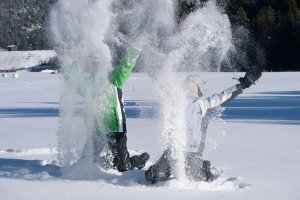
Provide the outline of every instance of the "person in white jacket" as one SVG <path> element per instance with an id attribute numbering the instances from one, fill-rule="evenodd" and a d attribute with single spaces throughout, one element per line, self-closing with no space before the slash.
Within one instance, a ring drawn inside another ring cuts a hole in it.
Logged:
<path id="1" fill-rule="evenodd" d="M 209 121 L 211 110 L 219 106 L 223 106 L 238 95 L 242 93 L 243 89 L 248 88 L 257 80 L 261 77 L 261 70 L 253 68 L 247 72 L 245 76 L 238 79 L 240 83 L 229 88 L 220 93 L 205 98 L 202 93 L 204 86 L 203 81 L 196 75 L 191 75 L 186 78 L 185 85 L 187 89 L 187 93 L 186 97 L 187 99 L 185 111 L 187 120 L 186 122 L 187 128 L 186 132 L 187 136 L 186 162 L 186 174 L 188 178 L 197 181 L 211 181 L 214 179 L 213 175 L 210 171 L 210 161 L 203 160 L 203 153 L 205 146 L 206 133 Z M 146 180 L 153 184 L 159 181 L 167 180 L 171 174 L 171 168 L 173 160 L 171 159 L 169 147 L 168 147 L 158 161 L 145 172 Z"/>

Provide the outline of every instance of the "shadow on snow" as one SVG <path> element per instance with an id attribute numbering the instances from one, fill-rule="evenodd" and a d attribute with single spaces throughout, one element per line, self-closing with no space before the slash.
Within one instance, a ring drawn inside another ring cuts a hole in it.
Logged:
<path id="1" fill-rule="evenodd" d="M 300 124 L 300 91 L 271 91 L 267 92 L 259 93 L 259 96 L 241 97 L 234 100 L 227 105 L 223 114 L 222 118 L 226 120 L 242 120 L 246 122 L 253 120 L 256 122 L 260 120 L 263 122 L 268 121 L 272 123 Z M 158 101 L 136 101 L 125 101 L 125 110 L 127 118 L 158 118 L 160 114 L 160 106 Z M 34 108 L 0 108 L 0 118 L 4 118 L 49 117 L 59 117 L 59 109 L 51 107 L 36 107 Z M 79 110 L 77 114 L 81 113 Z"/>
<path id="2" fill-rule="evenodd" d="M 50 176 L 55 177 L 59 180 L 91 181 L 103 181 L 104 183 L 111 184 L 117 186 L 129 187 L 134 186 L 150 186 L 156 188 L 165 186 L 166 181 L 162 181 L 155 184 L 148 183 L 145 179 L 145 170 L 131 170 L 121 173 L 116 174 L 106 171 L 102 170 L 94 164 L 84 165 L 87 163 L 77 163 L 73 165 L 70 169 L 65 170 L 60 167 L 53 164 L 42 165 L 43 161 L 39 160 L 31 160 L 9 159 L 0 159 L 0 177 L 19 179 L 42 180 L 49 180 L 49 176 L 45 176 L 45 172 L 49 174 Z M 252 185 L 240 181 L 238 177 L 219 177 L 218 175 L 215 181 L 211 182 L 213 188 L 224 185 L 228 183 L 234 185 L 238 189 L 243 189 Z M 203 184 L 203 182 L 194 182 L 196 188 L 197 184 Z M 92 173 L 88 174 L 85 174 L 87 171 Z M 169 180 L 173 180 L 172 176 Z M 205 182 L 205 184 L 211 184 L 206 182 Z"/>
<path id="3" fill-rule="evenodd" d="M 76 163 L 71 169 L 63 169 L 57 165 L 51 164 L 43 165 L 43 160 L 30 160 L 12 159 L 0 158 L 0 177 L 13 178 L 19 178 L 21 179 L 29 177 L 35 180 L 43 179 L 44 175 L 41 173 L 47 173 L 51 176 L 64 180 L 86 180 L 93 181 L 102 180 L 111 184 L 116 185 L 124 186 L 139 185 L 148 185 L 144 176 L 145 170 L 132 170 L 124 172 L 121 174 L 115 174 L 100 170 L 97 166 L 93 164 L 88 164 L 91 166 L 86 166 L 86 170 L 90 170 L 92 174 L 89 176 L 85 175 L 81 176 L 82 172 L 82 166 L 80 166 L 80 170 L 76 169 L 77 165 Z M 48 178 L 46 175 L 46 179 Z"/>
<path id="4" fill-rule="evenodd" d="M 300 124 L 300 96 L 257 96 L 255 97 L 246 97 L 238 98 L 229 103 L 225 109 L 223 113 L 223 118 L 226 120 L 261 120 L 274 121 L 274 123 Z"/>
<path id="5" fill-rule="evenodd" d="M 32 108 L 0 108 L 0 118 L 26 118 L 45 117 L 58 117 L 59 115 L 59 109 L 55 108 L 48 107 L 44 107 L 36 108 L 38 107 L 34 107 Z"/>
<path id="6" fill-rule="evenodd" d="M 238 98 L 227 104 L 223 113 L 222 118 L 225 120 L 242 120 L 246 122 L 250 122 L 254 120 L 256 123 L 260 121 L 263 122 L 275 123 L 296 124 L 300 124 L 300 91 L 275 91 L 273 92 L 267 92 L 261 93 L 260 92 L 261 96 L 243 97 Z M 126 115 L 129 118 L 154 118 L 159 116 L 159 107 L 160 107 L 158 102 L 147 102 L 127 101 L 126 103 L 125 101 Z"/>
<path id="7" fill-rule="evenodd" d="M 58 177 L 62 175 L 61 168 L 57 166 L 52 164 L 42 165 L 42 161 L 40 160 L 30 160 L 12 159 L 8 159 L 0 158 L 0 174 L 6 176 L 10 174 L 14 174 L 15 177 L 18 173 L 20 177 L 21 174 L 36 174 L 44 172 L 46 172 L 51 176 Z"/>

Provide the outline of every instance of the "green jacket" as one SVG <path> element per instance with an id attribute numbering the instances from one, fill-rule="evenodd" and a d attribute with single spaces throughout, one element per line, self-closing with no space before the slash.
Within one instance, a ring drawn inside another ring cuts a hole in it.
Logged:
<path id="1" fill-rule="evenodd" d="M 108 110 L 106 118 L 104 123 L 106 124 L 109 131 L 114 133 L 126 131 L 126 124 L 124 105 L 122 94 L 122 89 L 125 83 L 128 79 L 131 74 L 132 70 L 135 66 L 140 52 L 135 49 L 130 49 L 125 57 L 121 59 L 120 63 L 108 74 L 108 79 L 111 84 L 111 94 L 108 95 L 109 101 Z"/>
<path id="2" fill-rule="evenodd" d="M 130 48 L 127 53 L 121 60 L 117 66 L 108 74 L 108 79 L 111 84 L 111 91 L 106 94 L 109 103 L 108 104 L 106 115 L 104 119 L 104 122 L 108 131 L 114 133 L 123 132 L 124 125 L 123 125 L 126 121 L 125 117 L 124 104 L 122 96 L 122 89 L 125 83 L 131 75 L 132 71 L 136 64 L 140 52 L 134 48 Z M 86 78 L 82 77 L 72 66 L 67 74 L 77 78 L 74 82 L 75 87 L 76 91 L 79 95 L 84 96 L 85 91 L 87 87 L 91 85 L 94 81 L 94 77 Z"/>

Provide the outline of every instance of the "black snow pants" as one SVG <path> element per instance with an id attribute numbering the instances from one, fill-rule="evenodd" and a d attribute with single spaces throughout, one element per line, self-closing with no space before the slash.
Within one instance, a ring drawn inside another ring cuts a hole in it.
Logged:
<path id="1" fill-rule="evenodd" d="M 210 171 L 209 167 L 204 167 L 202 157 L 200 156 L 196 153 L 187 153 L 186 156 L 185 165 L 185 169 L 187 177 L 192 180 L 197 181 L 210 181 L 214 178 Z M 174 161 L 172 161 L 169 150 L 165 150 L 163 154 L 156 163 L 149 168 L 145 173 L 145 176 L 147 180 L 151 183 L 155 183 L 159 181 L 163 181 L 168 179 L 171 175 L 171 166 Z"/>
<path id="2" fill-rule="evenodd" d="M 127 147 L 127 137 L 125 132 L 122 132 L 118 133 L 110 133 L 108 136 L 108 144 L 110 149 L 112 153 L 113 159 L 113 166 L 117 168 L 118 171 L 123 172 L 128 170 L 131 169 L 130 155 L 129 154 Z"/>
<path id="3" fill-rule="evenodd" d="M 163 154 L 156 163 L 149 168 L 145 173 L 146 180 L 150 182 L 151 183 L 155 183 L 159 181 L 163 181 L 168 179 L 171 175 L 171 161 L 170 152 L 169 150 L 165 150 L 163 153 Z"/>

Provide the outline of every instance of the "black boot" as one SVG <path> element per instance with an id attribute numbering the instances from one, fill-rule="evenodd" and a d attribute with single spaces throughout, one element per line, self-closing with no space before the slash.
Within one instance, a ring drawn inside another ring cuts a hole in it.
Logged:
<path id="1" fill-rule="evenodd" d="M 168 179 L 169 178 L 171 174 L 171 170 L 169 152 L 167 151 L 165 151 L 158 161 L 145 172 L 145 177 L 148 182 L 153 184 L 159 181 L 163 181 Z"/>
<path id="2" fill-rule="evenodd" d="M 207 160 L 205 160 L 204 159 L 203 164 L 202 170 L 205 175 L 205 179 L 204 180 L 208 182 L 210 182 L 214 180 L 214 176 L 211 172 L 210 170 L 211 164 L 211 162 Z"/>
<path id="3" fill-rule="evenodd" d="M 128 152 L 126 143 L 127 141 L 126 133 L 112 133 L 112 134 L 109 138 L 109 145 L 112 152 L 113 160 L 113 166 L 120 172 L 122 172 L 136 168 L 141 169 L 143 168 L 150 157 L 148 153 L 143 153 L 143 154 L 130 157 L 129 152 Z"/>
<path id="4" fill-rule="evenodd" d="M 131 169 L 138 168 L 136 169 L 140 169 L 144 168 L 144 167 L 146 163 L 149 159 L 150 158 L 149 154 L 145 152 L 146 153 L 144 153 L 140 155 L 136 155 L 131 157 L 130 160 L 131 165 Z"/>

